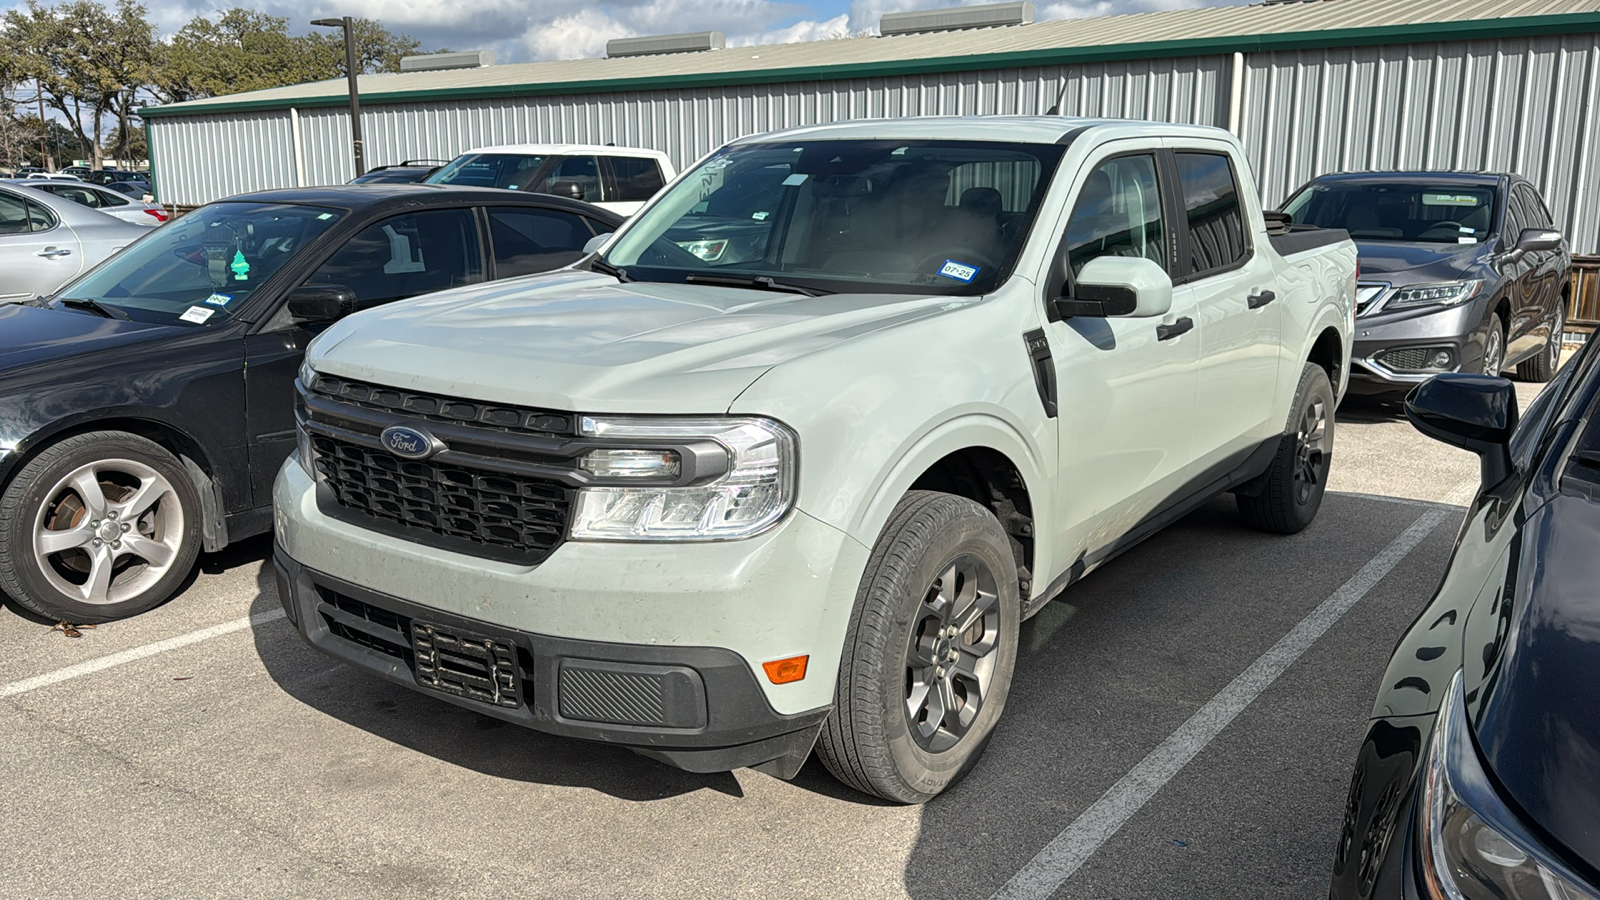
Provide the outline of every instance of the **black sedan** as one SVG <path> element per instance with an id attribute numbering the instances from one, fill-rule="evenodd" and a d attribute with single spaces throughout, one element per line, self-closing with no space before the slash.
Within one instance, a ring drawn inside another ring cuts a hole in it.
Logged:
<path id="1" fill-rule="evenodd" d="M 1514 366 L 1520 379 L 1546 383 L 1555 372 L 1569 296 L 1570 254 L 1537 190 L 1525 179 L 1512 174 L 1439 172 L 1325 174 L 1298 191 L 1283 207 L 1296 223 L 1346 229 L 1357 243 L 1360 259 L 1350 390 L 1355 393 L 1404 392 L 1437 373 L 1455 371 L 1498 375 Z"/>
<path id="2" fill-rule="evenodd" d="M 594 236 L 615 230 L 621 217 L 591 205 L 545 195 L 418 185 L 283 190 L 244 195 L 210 204 L 156 230 L 46 299 L 0 306 L 0 589 L 24 607 L 54 619 L 88 624 L 134 615 L 164 601 L 183 582 L 199 553 L 269 530 L 272 478 L 295 444 L 292 387 L 305 346 L 317 332 L 348 312 L 447 288 L 554 269 L 577 260 Z"/>
<path id="3" fill-rule="evenodd" d="M 1484 485 L 1466 517 L 1441 588 L 1399 643 L 1385 674 L 1351 784 L 1343 832 L 1336 851 L 1331 895 L 1334 900 L 1365 898 L 1592 900 L 1600 896 L 1600 657 L 1600 352 L 1594 340 L 1537 398 L 1519 425 L 1515 397 L 1506 380 L 1476 375 L 1443 375 L 1419 387 L 1407 401 L 1407 415 L 1422 432 L 1481 455 Z"/>

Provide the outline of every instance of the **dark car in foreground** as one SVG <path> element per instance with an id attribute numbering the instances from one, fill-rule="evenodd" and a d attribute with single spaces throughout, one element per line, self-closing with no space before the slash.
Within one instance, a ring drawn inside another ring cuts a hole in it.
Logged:
<path id="1" fill-rule="evenodd" d="M 1331 897 L 1337 900 L 1368 898 L 1591 900 L 1600 894 L 1600 610 L 1600 350 L 1592 340 L 1537 398 L 1519 424 L 1513 386 L 1504 379 L 1475 375 L 1444 375 L 1419 387 L 1407 401 L 1407 415 L 1423 433 L 1481 454 L 1482 489 L 1469 509 L 1441 587 L 1399 642 L 1383 679 L 1349 790 L 1344 828 L 1335 853 Z"/>
<path id="2" fill-rule="evenodd" d="M 1356 393 L 1403 392 L 1440 372 L 1464 372 L 1497 375 L 1515 365 L 1519 379 L 1544 383 L 1555 373 L 1568 301 L 1569 251 L 1538 191 L 1519 175 L 1441 172 L 1339 173 L 1319 177 L 1295 193 L 1282 209 L 1298 224 L 1346 229 L 1358 245 L 1360 264 L 1350 390 Z"/>
<path id="3" fill-rule="evenodd" d="M 620 217 L 597 207 L 547 195 L 413 185 L 266 191 L 215 202 L 154 230 L 110 260 L 43 299 L 0 307 L 0 589 L 30 611 L 76 623 L 103 622 L 141 612 L 165 600 L 183 581 L 201 549 L 213 550 L 269 529 L 272 477 L 295 446 L 294 381 L 304 349 L 314 335 L 347 313 L 456 286 L 555 269 L 581 258 L 583 245 L 620 224 Z M 363 402 L 385 403 L 377 393 Z"/>

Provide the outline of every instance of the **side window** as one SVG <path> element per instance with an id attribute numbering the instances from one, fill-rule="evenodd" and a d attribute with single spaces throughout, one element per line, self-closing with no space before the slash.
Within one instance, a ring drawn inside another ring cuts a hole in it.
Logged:
<path id="1" fill-rule="evenodd" d="M 1529 217 L 1523 205 L 1521 192 L 1514 189 L 1508 192 L 1504 231 L 1502 246 L 1509 247 L 1515 244 L 1523 230 L 1529 227 Z"/>
<path id="2" fill-rule="evenodd" d="M 1228 156 L 1215 153 L 1181 152 L 1176 154 L 1179 184 L 1183 198 L 1190 239 L 1190 257 L 1183 275 L 1197 275 L 1232 266 L 1244 260 L 1249 251 L 1243 211 L 1236 181 Z"/>
<path id="3" fill-rule="evenodd" d="M 103 208 L 124 206 L 129 204 L 129 199 L 123 195 L 110 191 L 104 192 L 92 192 L 98 201 L 99 207 Z"/>
<path id="4" fill-rule="evenodd" d="M 341 247 L 308 279 L 311 283 L 343 285 L 354 291 L 360 309 L 396 300 L 483 281 L 485 277 L 477 227 L 470 209 L 454 209 L 408 213 L 391 217 L 362 230 Z"/>
<path id="5" fill-rule="evenodd" d="M 27 215 L 31 232 L 40 232 L 47 231 L 55 227 L 58 223 L 56 216 L 50 210 L 31 201 L 26 201 Z"/>
<path id="6" fill-rule="evenodd" d="M 664 184 L 659 164 L 655 159 L 628 157 L 608 157 L 616 185 L 616 195 L 613 199 L 620 201 L 648 201 Z"/>
<path id="7" fill-rule="evenodd" d="M 1159 184 L 1154 155 L 1118 156 L 1104 162 L 1091 172 L 1081 190 L 1067 224 L 1065 240 L 1067 260 L 1071 276 L 1075 280 L 1088 261 L 1103 256 L 1141 257 L 1149 259 L 1167 269 Z"/>
<path id="8" fill-rule="evenodd" d="M 585 219 L 573 214 L 550 210 L 510 208 L 492 208 L 488 211 L 496 277 L 503 278 L 548 271 L 576 261 L 582 256 L 582 248 L 594 234 Z"/>
<path id="9" fill-rule="evenodd" d="M 597 202 L 602 200 L 601 182 L 598 161 L 594 156 L 575 156 L 563 158 L 535 191 L 541 193 L 553 193 L 552 188 L 557 182 L 572 182 L 578 184 L 583 190 L 582 200 L 589 202 Z"/>
<path id="10" fill-rule="evenodd" d="M 1519 185 L 1515 192 L 1520 201 L 1524 215 L 1525 227 L 1532 228 L 1546 228 L 1551 227 L 1548 214 L 1532 189 L 1524 185 Z"/>
<path id="11" fill-rule="evenodd" d="M 31 230 L 27 212 L 27 204 L 22 198 L 0 192 L 0 235 L 21 234 Z"/>

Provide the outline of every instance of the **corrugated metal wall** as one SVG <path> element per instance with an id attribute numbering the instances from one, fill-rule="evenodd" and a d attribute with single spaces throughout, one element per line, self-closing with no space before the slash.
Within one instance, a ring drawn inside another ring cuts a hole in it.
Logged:
<path id="1" fill-rule="evenodd" d="M 1333 171 L 1432 169 L 1508 171 L 1521 174 L 1536 184 L 1577 252 L 1593 253 L 1600 249 L 1600 188 L 1593 156 L 1600 83 L 1600 35 L 1574 36 L 1257 54 L 1247 57 L 1240 133 L 1267 204 L 1280 203 L 1296 187 L 1318 174 Z"/>
<path id="2" fill-rule="evenodd" d="M 1600 175 L 1592 159 L 1600 97 L 1600 34 L 1558 37 L 1250 54 L 1246 56 L 1239 129 L 1265 202 L 1277 204 L 1295 187 L 1321 172 L 1364 169 L 1451 168 L 1507 170 L 1521 173 L 1538 185 L 1577 252 L 1600 252 Z M 1057 103 L 1066 115 L 1121 117 L 1228 126 L 1232 58 L 1202 57 L 822 82 L 395 105 L 366 108 L 363 115 L 370 166 L 423 157 L 448 158 L 474 146 L 531 141 L 611 142 L 662 149 L 681 166 L 740 135 L 851 118 L 940 114 L 1035 114 Z M 290 115 L 285 112 L 152 120 L 159 188 L 165 203 L 201 203 L 240 191 L 297 184 Z M 299 112 L 306 184 L 340 184 L 351 177 L 347 111 L 320 107 Z"/>

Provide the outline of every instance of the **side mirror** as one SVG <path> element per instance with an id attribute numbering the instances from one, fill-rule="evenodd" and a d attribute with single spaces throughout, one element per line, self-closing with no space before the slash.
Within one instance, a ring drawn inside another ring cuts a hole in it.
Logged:
<path id="1" fill-rule="evenodd" d="M 1079 274 L 1072 296 L 1058 299 L 1055 306 L 1062 316 L 1115 317 L 1146 318 L 1163 316 L 1171 309 L 1173 287 L 1170 277 L 1157 263 L 1141 257 L 1102 256 L 1088 262 Z"/>
<path id="2" fill-rule="evenodd" d="M 1482 487 L 1488 488 L 1500 483 L 1512 473 L 1509 444 L 1518 420 L 1518 407 L 1513 384 L 1505 378 L 1470 374 L 1450 373 L 1435 376 L 1413 390 L 1404 402 L 1407 419 L 1423 434 L 1451 445 L 1472 451 L 1480 456 Z"/>
<path id="3" fill-rule="evenodd" d="M 1506 256 L 1509 262 L 1517 262 L 1529 253 L 1556 251 L 1561 249 L 1563 237 L 1560 232 L 1552 229 L 1528 228 L 1521 231 L 1516 243 Z"/>
<path id="4" fill-rule="evenodd" d="M 585 255 L 599 251 L 610 239 L 614 234 L 609 232 L 596 235 L 587 241 L 582 249 Z"/>
<path id="5" fill-rule="evenodd" d="M 333 322 L 353 312 L 357 301 L 356 295 L 346 286 L 334 284 L 304 284 L 297 288 L 288 296 L 287 307 L 290 313 L 298 322 L 309 323 Z"/>
<path id="6" fill-rule="evenodd" d="M 553 195 L 581 201 L 585 198 L 585 191 L 582 185 L 573 181 L 558 181 L 551 186 L 549 193 Z"/>
<path id="7" fill-rule="evenodd" d="M 1291 233 L 1293 226 L 1293 219 L 1291 215 L 1283 211 L 1271 210 L 1263 213 L 1269 235 L 1283 235 Z"/>

